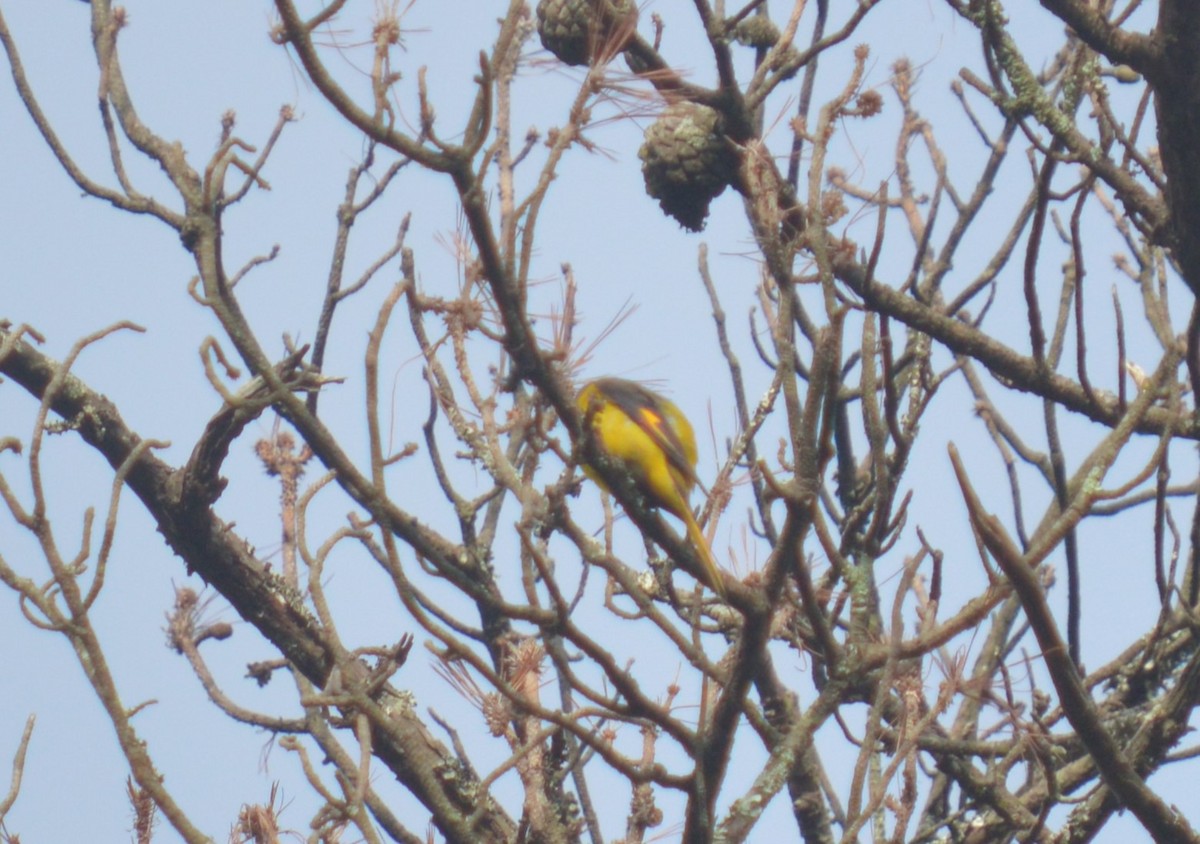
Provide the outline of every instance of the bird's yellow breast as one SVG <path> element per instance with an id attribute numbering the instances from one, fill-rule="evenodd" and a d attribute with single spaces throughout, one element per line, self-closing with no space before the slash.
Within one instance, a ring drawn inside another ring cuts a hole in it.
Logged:
<path id="1" fill-rule="evenodd" d="M 619 404 L 603 392 L 603 381 L 587 385 L 578 396 L 579 407 L 590 420 L 597 443 L 609 457 L 621 463 L 651 502 L 678 516 L 688 509 L 688 496 L 693 486 L 694 475 L 687 473 L 697 460 L 694 433 L 686 419 L 674 405 L 656 395 L 653 403 L 640 404 L 629 402 Z M 605 483 L 590 466 L 584 466 L 587 475 L 603 487 Z M 675 466 L 669 456 L 674 451 L 676 464 L 684 460 L 684 465 Z"/>

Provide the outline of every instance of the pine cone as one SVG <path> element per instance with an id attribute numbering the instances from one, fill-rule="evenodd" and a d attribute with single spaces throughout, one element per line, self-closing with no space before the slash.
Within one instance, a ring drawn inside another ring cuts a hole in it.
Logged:
<path id="1" fill-rule="evenodd" d="M 542 46 L 567 65 L 579 66 L 589 65 L 597 49 L 609 39 L 619 37 L 623 43 L 609 45 L 609 55 L 615 55 L 636 29 L 637 7 L 633 0 L 615 0 L 611 4 L 612 15 L 609 27 L 596 26 L 597 14 L 594 4 L 604 0 L 540 0 L 537 7 L 537 28 Z"/>
<path id="2" fill-rule="evenodd" d="M 691 231 L 702 231 L 712 200 L 721 194 L 734 177 L 737 164 L 736 155 L 730 143 L 722 134 L 721 117 L 714 109 L 688 102 L 669 105 L 660 117 L 645 133 L 645 140 L 639 151 L 647 193 L 659 201 L 663 211 Z"/>
<path id="3" fill-rule="evenodd" d="M 740 44 L 760 49 L 774 48 L 782 35 L 777 26 L 765 15 L 753 15 L 741 21 L 734 30 L 734 38 Z M 782 64 L 789 64 L 799 58 L 799 50 L 790 43 L 786 48 L 781 60 Z M 798 65 L 785 72 L 782 79 L 792 79 L 800 69 Z"/>
<path id="4" fill-rule="evenodd" d="M 735 40 L 740 44 L 757 48 L 769 48 L 774 46 L 780 38 L 780 30 L 772 20 L 764 15 L 752 15 L 739 22 L 734 32 Z"/>

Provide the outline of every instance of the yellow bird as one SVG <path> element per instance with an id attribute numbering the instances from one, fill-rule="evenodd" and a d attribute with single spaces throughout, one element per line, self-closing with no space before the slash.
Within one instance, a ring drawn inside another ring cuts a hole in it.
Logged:
<path id="1" fill-rule="evenodd" d="M 601 378 L 586 384 L 577 395 L 577 404 L 591 428 L 597 445 L 607 456 L 625 468 L 649 503 L 674 515 L 684 522 L 688 537 L 704 567 L 707 581 L 722 599 L 727 597 L 719 568 L 689 505 L 690 492 L 698 482 L 695 472 L 697 449 L 692 426 L 675 404 L 635 382 L 616 378 Z M 607 491 L 608 487 L 592 466 L 584 465 L 585 474 Z"/>

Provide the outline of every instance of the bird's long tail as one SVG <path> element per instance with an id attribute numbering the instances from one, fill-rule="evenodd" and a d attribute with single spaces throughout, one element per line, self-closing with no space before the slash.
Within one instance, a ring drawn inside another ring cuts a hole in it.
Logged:
<path id="1" fill-rule="evenodd" d="M 723 601 L 728 599 L 721 571 L 704 536 L 702 531 L 691 512 L 685 508 L 683 515 L 688 537 L 703 565 L 708 584 Z"/>

